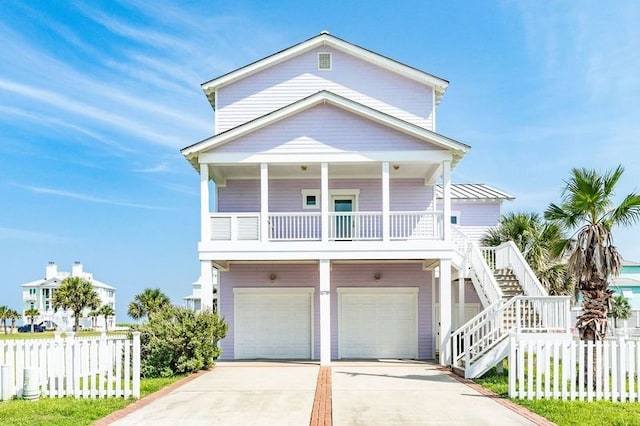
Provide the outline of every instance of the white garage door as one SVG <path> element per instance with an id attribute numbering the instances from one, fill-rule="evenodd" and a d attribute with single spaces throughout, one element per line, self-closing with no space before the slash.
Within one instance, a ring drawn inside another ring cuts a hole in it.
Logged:
<path id="1" fill-rule="evenodd" d="M 418 357 L 417 302 L 418 288 L 338 288 L 339 306 L 339 358 L 405 358 L 414 359 Z"/>
<path id="2" fill-rule="evenodd" d="M 272 358 L 277 359 L 310 359 L 312 355 L 312 288 L 279 288 L 259 289 L 241 288 L 234 290 L 235 315 L 234 326 L 234 350 L 236 359 Z"/>

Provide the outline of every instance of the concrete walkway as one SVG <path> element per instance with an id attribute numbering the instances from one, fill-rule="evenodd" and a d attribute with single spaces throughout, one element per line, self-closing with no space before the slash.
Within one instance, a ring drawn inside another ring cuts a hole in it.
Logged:
<path id="1" fill-rule="evenodd" d="M 390 361 L 383 362 L 334 362 L 331 369 L 332 413 L 333 425 L 429 425 L 433 424 L 486 425 L 528 425 L 545 423 L 532 421 L 466 385 L 431 363 Z M 166 425 L 177 426 L 200 425 L 309 425 L 314 403 L 314 396 L 320 366 L 309 363 L 248 362 L 220 362 L 214 369 L 110 424 L 117 425 Z"/>

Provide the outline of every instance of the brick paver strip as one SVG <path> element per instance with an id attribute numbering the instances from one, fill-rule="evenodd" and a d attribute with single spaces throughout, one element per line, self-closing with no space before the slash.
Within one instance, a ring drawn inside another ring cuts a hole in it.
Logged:
<path id="1" fill-rule="evenodd" d="M 92 425 L 96 426 L 106 426 L 149 404 L 163 396 L 164 396 L 171 392 L 177 388 L 186 384 L 209 372 L 211 370 L 203 370 L 181 379 L 147 396 L 142 398 L 119 410 L 114 412 L 107 416 L 97 421 Z"/>
<path id="2" fill-rule="evenodd" d="M 332 426 L 332 410 L 331 393 L 332 389 L 331 376 L 331 367 L 327 366 L 321 366 L 319 370 L 311 417 L 310 426 Z"/>
<path id="3" fill-rule="evenodd" d="M 547 419 L 503 397 L 473 381 L 459 376 L 450 371 L 447 367 L 439 367 L 440 370 L 448 374 L 460 382 L 482 394 L 494 399 L 498 403 L 506 407 L 531 421 L 537 425 L 544 426 L 554 426 L 555 424 Z"/>

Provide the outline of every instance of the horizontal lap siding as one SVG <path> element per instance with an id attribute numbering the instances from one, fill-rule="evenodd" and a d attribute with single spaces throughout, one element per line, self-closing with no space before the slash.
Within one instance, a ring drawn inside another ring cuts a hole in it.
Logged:
<path id="1" fill-rule="evenodd" d="M 302 189 L 320 189 L 320 179 L 275 179 L 269 181 L 269 212 L 319 212 L 321 209 L 302 209 Z M 228 180 L 226 187 L 218 187 L 218 212 L 260 212 L 260 180 Z M 421 211 L 430 209 L 432 205 L 432 186 L 425 186 L 423 179 L 390 179 L 390 203 L 392 211 Z M 382 185 L 381 179 L 329 179 L 329 190 L 348 189 L 359 189 L 358 206 L 359 211 L 381 211 Z"/>
<path id="2" fill-rule="evenodd" d="M 249 265 L 233 264 L 228 272 L 219 272 L 220 282 L 220 312 L 230 326 L 227 336 L 220 343 L 222 351 L 221 360 L 227 360 L 234 359 L 234 288 L 251 287 L 263 287 L 267 288 L 282 287 L 312 287 L 316 289 L 313 295 L 313 334 L 314 348 L 313 359 L 319 359 L 319 310 L 318 293 L 319 273 L 317 264 L 277 264 L 271 265 L 267 264 Z M 269 279 L 272 273 L 277 274 L 277 279 L 274 283 Z"/>
<path id="3" fill-rule="evenodd" d="M 421 264 L 398 264 L 394 263 L 386 264 L 382 261 L 377 264 L 333 264 L 331 274 L 331 341 L 332 359 L 338 359 L 338 296 L 337 289 L 341 287 L 418 287 L 418 358 L 423 359 L 432 358 L 432 317 L 431 294 L 431 271 L 423 271 Z M 380 280 L 376 282 L 373 275 L 378 272 L 382 275 Z"/>
<path id="4" fill-rule="evenodd" d="M 452 211 L 460 211 L 460 225 L 465 226 L 494 226 L 497 224 L 500 217 L 500 203 L 469 203 L 465 204 L 452 203 Z"/>
<path id="5" fill-rule="evenodd" d="M 327 90 L 391 115 L 432 130 L 432 89 L 426 86 L 336 50 L 328 48 L 317 48 L 226 86 L 217 90 L 217 111 L 218 133 L 222 132 L 275 110 L 322 90 Z M 317 52 L 332 52 L 332 71 L 317 70 Z"/>
<path id="6" fill-rule="evenodd" d="M 378 123 L 331 105 L 321 104 L 263 128 L 241 138 L 213 149 L 212 152 L 257 152 L 278 153 L 366 151 L 430 150 L 439 148 Z"/>

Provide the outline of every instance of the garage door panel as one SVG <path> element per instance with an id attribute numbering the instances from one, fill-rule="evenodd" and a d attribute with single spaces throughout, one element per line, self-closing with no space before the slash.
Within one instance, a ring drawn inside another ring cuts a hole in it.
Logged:
<path id="1" fill-rule="evenodd" d="M 340 320 L 339 329 L 339 352 L 341 358 L 417 358 L 417 293 L 415 289 L 377 289 L 359 289 L 353 292 L 339 291 L 339 316 Z"/>
<path id="2" fill-rule="evenodd" d="M 292 293 L 270 289 L 272 293 L 267 290 L 258 290 L 254 293 L 248 292 L 239 292 L 235 294 L 236 313 L 234 325 L 235 329 L 235 358 L 240 359 L 265 358 L 296 359 L 311 359 L 311 353 L 312 330 L 311 321 L 312 310 L 311 303 L 311 291 L 296 292 Z"/>

